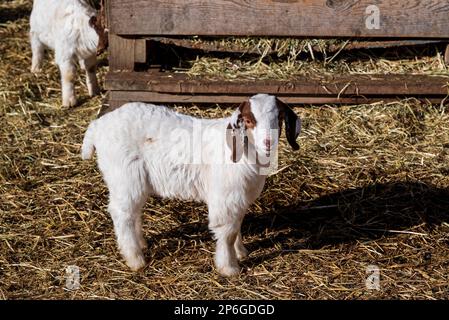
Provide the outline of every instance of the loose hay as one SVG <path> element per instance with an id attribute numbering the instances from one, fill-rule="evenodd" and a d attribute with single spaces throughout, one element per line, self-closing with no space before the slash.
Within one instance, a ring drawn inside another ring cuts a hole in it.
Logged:
<path id="1" fill-rule="evenodd" d="M 317 74 L 321 75 L 344 74 L 413 74 L 444 75 L 449 76 L 449 70 L 445 62 L 441 44 L 410 48 L 406 50 L 400 50 L 393 48 L 382 50 L 362 50 L 351 52 L 341 52 L 341 50 L 331 54 L 327 54 L 329 46 L 337 46 L 343 49 L 350 41 L 334 40 L 305 40 L 285 38 L 273 39 L 241 38 L 222 38 L 224 39 L 208 40 L 196 39 L 192 41 L 225 48 L 228 46 L 234 49 L 239 48 L 243 53 L 238 57 L 218 58 L 212 55 L 203 56 L 193 60 L 186 61 L 188 68 L 178 68 L 178 72 L 185 72 L 191 76 L 203 76 L 230 80 L 237 79 L 276 79 L 287 80 L 293 76 Z M 246 51 L 253 54 L 245 54 Z M 254 56 L 254 52 L 259 54 Z"/>
<path id="2" fill-rule="evenodd" d="M 149 199 L 144 216 L 144 233 L 149 242 L 148 267 L 140 273 L 130 273 L 118 254 L 110 220 L 106 212 L 107 191 L 94 161 L 81 162 L 79 152 L 84 130 L 100 108 L 101 98 L 89 99 L 81 77 L 77 82 L 77 91 L 84 102 L 81 106 L 70 110 L 60 108 L 60 88 L 57 69 L 48 58 L 44 66 L 45 74 L 35 77 L 29 73 L 30 59 L 25 13 L 29 12 L 31 1 L 8 1 L 0 6 L 17 12 L 12 22 L 1 17 L 0 44 L 0 299 L 73 299 L 203 299 L 374 299 L 447 299 L 449 290 L 449 117 L 446 106 L 432 106 L 409 100 L 360 106 L 324 107 L 302 106 L 294 109 L 303 119 L 303 131 L 299 140 L 301 148 L 298 153 L 291 153 L 283 137 L 280 149 L 280 173 L 269 178 L 264 192 L 245 219 L 242 232 L 252 254 L 242 263 L 243 271 L 239 278 L 227 279 L 218 276 L 213 267 L 212 255 L 214 244 L 207 229 L 205 205 L 188 202 Z M 395 62 L 399 68 L 411 70 L 417 65 L 423 67 L 418 72 L 441 72 L 439 64 L 432 58 Z M 76 264 L 81 270 L 81 288 L 71 291 L 65 289 L 65 267 Z M 218 107 L 209 109 L 175 106 L 179 111 L 205 117 L 217 117 L 229 114 L 230 110 Z M 381 291 L 366 290 L 367 265 L 378 265 L 381 275 Z M 391 65 L 391 61 L 376 60 L 359 68 L 363 72 L 371 72 L 376 65 Z M 268 74 L 274 71 L 264 66 L 250 72 Z M 220 70 L 228 65 L 227 61 L 207 66 Z M 314 64 L 298 61 L 306 71 Z M 102 66 L 99 71 L 101 81 L 107 69 Z"/>
<path id="3" fill-rule="evenodd" d="M 261 54 L 257 59 L 243 56 L 239 58 L 230 58 L 220 59 L 213 56 L 204 56 L 188 62 L 189 69 L 178 68 L 178 72 L 185 72 L 191 76 L 204 76 L 229 80 L 238 79 L 272 79 L 287 80 L 293 76 L 320 74 L 318 75 L 347 74 L 417 74 L 440 75 L 449 76 L 449 70 L 444 61 L 444 55 L 437 46 L 430 46 L 424 51 L 416 49 L 408 53 L 408 58 L 398 58 L 398 48 L 389 49 L 383 52 L 383 57 L 375 57 L 362 52 L 354 53 L 337 53 L 331 56 L 318 59 L 314 57 L 298 59 L 298 55 L 302 50 L 296 51 L 281 59 Z"/>

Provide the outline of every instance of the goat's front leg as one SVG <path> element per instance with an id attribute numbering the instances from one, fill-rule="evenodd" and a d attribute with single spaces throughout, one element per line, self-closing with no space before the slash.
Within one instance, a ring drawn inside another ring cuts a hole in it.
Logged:
<path id="1" fill-rule="evenodd" d="M 241 261 L 242 260 L 248 256 L 248 251 L 245 247 L 243 243 L 242 235 L 240 229 L 239 231 L 235 241 L 234 246 L 236 253 L 237 259 Z"/>
<path id="2" fill-rule="evenodd" d="M 242 214 L 239 222 L 238 233 L 236 239 L 234 243 L 234 248 L 236 252 L 237 259 L 241 261 L 242 260 L 248 256 L 248 251 L 245 247 L 243 243 L 243 241 L 241 233 L 241 226 L 244 216 L 244 214 Z"/>
<path id="3" fill-rule="evenodd" d="M 218 272 L 224 276 L 232 276 L 237 275 L 240 271 L 236 250 L 234 245 L 236 242 L 239 232 L 242 218 L 242 214 L 240 213 L 233 214 L 226 211 L 226 209 L 209 206 L 209 228 L 214 234 L 216 241 L 215 264 Z"/>
<path id="4" fill-rule="evenodd" d="M 41 71 L 41 66 L 43 58 L 44 52 L 44 47 L 43 43 L 39 40 L 39 38 L 37 34 L 33 32 L 30 32 L 30 38 L 32 53 L 32 61 L 31 72 L 35 74 L 40 73 Z"/>
<path id="5" fill-rule="evenodd" d="M 139 213 L 135 215 L 134 223 L 135 231 L 135 232 L 138 242 L 142 250 L 143 250 L 147 249 L 148 245 L 146 240 L 145 239 L 143 234 L 142 223 L 142 215 Z M 140 205 L 140 207 L 143 207 L 143 205 Z"/>
<path id="6" fill-rule="evenodd" d="M 76 69 L 73 59 L 67 59 L 59 60 L 58 58 L 57 63 L 59 67 L 61 75 L 62 97 L 62 103 L 64 107 L 72 107 L 76 105 L 77 101 L 75 95 L 74 84 Z"/>

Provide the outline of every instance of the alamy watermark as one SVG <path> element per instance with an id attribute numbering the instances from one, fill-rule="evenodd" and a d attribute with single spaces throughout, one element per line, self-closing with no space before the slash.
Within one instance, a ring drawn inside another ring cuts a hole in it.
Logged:
<path id="1" fill-rule="evenodd" d="M 366 267 L 366 272 L 368 275 L 365 281 L 365 285 L 368 290 L 378 290 L 378 292 L 381 288 L 380 283 L 380 270 L 378 266 L 374 265 L 370 265 Z"/>
<path id="2" fill-rule="evenodd" d="M 370 5 L 366 8 L 365 13 L 365 27 L 369 30 L 378 30 L 380 29 L 381 19 L 380 10 L 378 6 L 374 5 Z"/>
<path id="3" fill-rule="evenodd" d="M 75 290 L 79 289 L 80 285 L 80 271 L 78 266 L 74 265 L 71 265 L 66 267 L 65 274 L 65 280 L 66 280 L 65 284 L 65 288 L 69 290 Z"/>
<path id="4" fill-rule="evenodd" d="M 257 165 L 260 175 L 267 175 L 277 170 L 278 164 L 278 154 L 277 150 L 279 137 L 279 129 L 260 130 L 260 136 L 256 137 L 253 133 L 247 134 L 246 130 L 242 128 L 227 128 L 224 133 L 221 129 L 208 128 L 205 131 L 201 123 L 197 123 L 190 128 L 176 128 L 170 132 L 166 139 L 169 146 L 184 146 L 169 149 L 170 156 L 168 157 L 180 165 L 221 165 L 234 164 Z M 218 135 L 226 135 L 225 144 L 218 144 L 213 142 Z M 148 141 L 149 145 L 153 142 Z"/>

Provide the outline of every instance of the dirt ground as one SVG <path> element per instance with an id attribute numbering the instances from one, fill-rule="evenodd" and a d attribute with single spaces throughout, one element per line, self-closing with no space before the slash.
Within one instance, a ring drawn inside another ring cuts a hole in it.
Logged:
<path id="1" fill-rule="evenodd" d="M 142 272 L 133 273 L 127 268 L 117 251 L 111 220 L 106 211 L 107 191 L 94 161 L 81 161 L 80 148 L 85 129 L 99 111 L 103 97 L 88 98 L 83 75 L 78 76 L 76 88 L 80 99 L 79 106 L 69 109 L 61 108 L 59 74 L 50 54 L 44 65 L 44 72 L 36 77 L 29 72 L 31 56 L 27 34 L 31 2 L 27 0 L 9 0 L 0 2 L 0 299 L 449 299 L 449 111 L 446 105 L 432 105 L 412 100 L 354 106 L 297 106 L 293 109 L 303 120 L 303 131 L 298 140 L 301 150 L 292 153 L 283 137 L 280 147 L 280 172 L 269 177 L 261 198 L 251 207 L 242 227 L 244 241 L 251 253 L 242 263 L 242 274 L 235 278 L 223 278 L 216 273 L 213 264 L 214 243 L 207 228 L 207 211 L 205 205 L 189 202 L 149 199 L 144 211 L 144 232 L 150 246 L 146 254 L 148 265 Z M 440 64 L 441 50 L 432 48 L 399 63 L 426 66 L 432 64 L 439 74 L 449 74 L 446 66 Z M 194 106 L 174 106 L 178 111 L 204 117 L 217 117 L 229 114 L 230 109 L 220 106 L 205 108 Z M 73 265 L 80 269 L 80 288 L 73 290 L 66 289 L 66 268 Z M 379 290 L 368 289 L 366 283 L 369 266 L 377 266 L 380 275 Z M 98 74 L 102 83 L 108 64 L 103 55 Z M 334 65 L 345 63 L 343 58 L 334 58 Z"/>

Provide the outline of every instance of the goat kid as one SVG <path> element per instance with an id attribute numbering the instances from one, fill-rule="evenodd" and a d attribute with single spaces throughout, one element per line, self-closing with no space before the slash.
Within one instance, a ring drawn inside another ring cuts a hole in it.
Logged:
<path id="1" fill-rule="evenodd" d="M 230 117 L 219 119 L 201 119 L 177 113 L 165 107 L 141 103 L 129 103 L 92 122 L 87 129 L 82 146 L 82 159 L 90 159 L 96 148 L 98 165 L 109 190 L 109 203 L 108 210 L 112 217 L 119 248 L 129 267 L 135 271 L 145 266 L 143 251 L 146 245 L 141 226 L 141 210 L 148 196 L 153 195 L 165 198 L 202 201 L 208 205 L 209 227 L 216 239 L 215 263 L 219 273 L 228 277 L 240 272 L 238 261 L 248 256 L 243 244 L 240 229 L 246 211 L 261 193 L 266 179 L 266 169 L 276 152 L 283 121 L 288 142 L 295 151 L 299 148 L 296 139 L 300 132 L 301 121 L 289 107 L 273 96 L 258 94 L 243 103 Z"/>
<path id="2" fill-rule="evenodd" d="M 100 92 L 96 75 L 96 55 L 105 49 L 107 45 L 107 35 L 102 17 L 97 18 L 97 11 L 84 0 L 34 0 L 30 20 L 30 38 L 32 53 L 32 61 L 31 72 L 35 74 L 41 72 L 41 66 L 45 49 L 49 48 L 55 51 L 55 61 L 61 71 L 62 103 L 65 107 L 75 106 L 77 102 L 74 90 L 74 80 L 76 72 L 75 63 L 77 59 L 82 69 L 86 71 L 86 83 L 90 97 L 96 95 Z"/>

